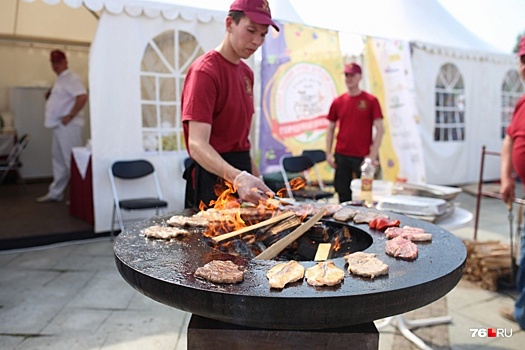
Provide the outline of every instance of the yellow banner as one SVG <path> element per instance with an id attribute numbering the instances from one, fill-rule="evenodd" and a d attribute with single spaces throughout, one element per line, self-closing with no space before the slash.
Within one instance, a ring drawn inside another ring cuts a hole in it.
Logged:
<path id="1" fill-rule="evenodd" d="M 410 57 L 409 42 L 381 39 L 367 38 L 365 49 L 365 59 L 370 86 L 370 92 L 378 98 L 383 112 L 385 131 L 379 153 L 383 179 L 389 181 L 400 179 L 415 183 L 425 183 L 426 179 L 421 139 L 417 126 L 418 114 L 415 102 L 414 85 Z"/>

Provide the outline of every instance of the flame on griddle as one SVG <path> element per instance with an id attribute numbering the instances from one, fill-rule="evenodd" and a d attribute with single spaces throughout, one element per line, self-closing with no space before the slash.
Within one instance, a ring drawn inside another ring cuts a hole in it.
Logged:
<path id="1" fill-rule="evenodd" d="M 268 198 L 260 202 L 256 205 L 246 203 L 242 205 L 238 198 L 234 195 L 236 192 L 236 188 L 228 182 L 224 181 L 215 186 L 214 191 L 218 198 L 210 202 L 208 208 L 202 201 L 199 207 L 200 211 L 205 211 L 210 207 L 221 216 L 221 220 L 215 220 L 211 221 L 204 235 L 211 237 L 221 234 L 238 230 L 255 223 L 259 222 L 261 218 L 267 218 L 268 216 L 277 215 L 281 213 L 279 209 L 279 201 L 273 198 L 271 193 L 268 194 Z M 243 210 L 245 212 L 249 210 L 251 215 L 242 218 Z M 258 191 L 255 187 L 252 191 Z"/>

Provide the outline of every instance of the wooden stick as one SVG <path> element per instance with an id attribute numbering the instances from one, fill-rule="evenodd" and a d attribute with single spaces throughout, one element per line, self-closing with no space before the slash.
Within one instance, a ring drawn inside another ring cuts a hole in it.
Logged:
<path id="1" fill-rule="evenodd" d="M 270 224 L 278 222 L 296 214 L 292 212 L 284 212 L 284 213 L 250 226 L 245 227 L 241 229 L 228 233 L 218 236 L 211 238 L 217 242 L 234 237 L 239 235 Z"/>
<path id="2" fill-rule="evenodd" d="M 254 258 L 260 260 L 268 260 L 272 259 L 276 256 L 290 244 L 303 235 L 307 231 L 316 223 L 321 219 L 326 212 L 324 208 L 318 212 L 307 221 L 301 225 L 292 232 L 272 245 L 266 250 Z"/>

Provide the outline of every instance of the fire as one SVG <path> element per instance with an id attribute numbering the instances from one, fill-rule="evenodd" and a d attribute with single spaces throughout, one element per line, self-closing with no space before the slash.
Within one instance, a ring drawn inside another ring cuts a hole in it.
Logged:
<path id="1" fill-rule="evenodd" d="M 338 251 L 341 247 L 341 245 L 339 235 L 338 235 L 333 239 L 332 244 L 332 250 L 334 251 Z"/>
<path id="2" fill-rule="evenodd" d="M 209 207 L 201 202 L 199 208 L 201 212 L 207 211 L 212 215 L 220 216 L 220 220 L 213 220 L 209 226 L 205 235 L 212 237 L 221 234 L 238 230 L 255 223 L 241 216 L 244 206 L 251 206 L 258 215 L 252 219 L 259 221 L 258 218 L 268 217 L 268 215 L 277 215 L 281 213 L 279 209 L 281 203 L 277 198 L 276 200 L 271 192 L 267 194 L 268 198 L 260 201 L 258 205 L 248 204 L 241 206 L 239 199 L 235 196 L 236 188 L 228 182 L 224 181 L 216 185 L 214 189 L 217 199 L 209 202 Z M 301 183 L 296 181 L 294 188 L 301 188 Z M 255 187 L 252 191 L 258 191 Z M 278 193 L 284 190 L 282 188 Z M 304 188 L 304 180 L 302 185 Z"/>
<path id="3" fill-rule="evenodd" d="M 296 191 L 302 189 L 306 187 L 306 183 L 305 179 L 300 177 L 297 177 L 290 180 L 290 187 L 292 191 Z M 283 198 L 287 196 L 287 192 L 286 188 L 281 188 L 283 189 L 278 190 L 276 195 L 279 197 Z"/>

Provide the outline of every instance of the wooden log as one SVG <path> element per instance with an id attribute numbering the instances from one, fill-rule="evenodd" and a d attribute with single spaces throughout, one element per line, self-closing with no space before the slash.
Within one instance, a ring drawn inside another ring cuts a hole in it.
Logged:
<path id="1" fill-rule="evenodd" d="M 324 208 L 318 212 L 307 221 L 301 225 L 288 235 L 270 246 L 270 247 L 256 257 L 254 258 L 257 260 L 271 260 L 276 256 L 285 248 L 290 244 L 300 237 L 313 226 L 316 222 L 320 220 L 327 211 Z"/>
<path id="2" fill-rule="evenodd" d="M 211 238 L 215 241 L 218 242 L 234 237 L 261 227 L 263 227 L 280 221 L 295 215 L 293 212 L 284 212 L 284 213 L 250 226 L 245 227 L 241 229 L 228 233 L 218 236 Z"/>
<path id="3" fill-rule="evenodd" d="M 331 243 L 320 243 L 318 246 L 317 251 L 314 258 L 314 261 L 324 261 L 328 259 L 331 251 Z"/>
<path id="4" fill-rule="evenodd" d="M 268 228 L 268 233 L 272 234 L 270 235 L 275 235 L 287 229 L 290 229 L 295 227 L 301 224 L 302 220 L 298 217 L 297 216 L 293 216 L 291 217 L 286 219 L 278 223 L 274 226 L 269 229 Z"/>

